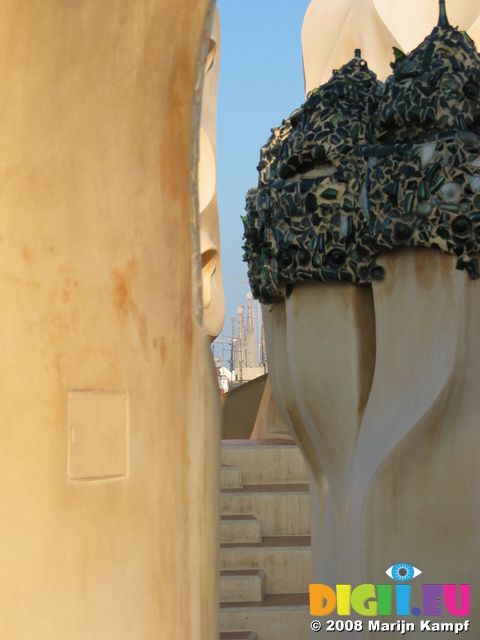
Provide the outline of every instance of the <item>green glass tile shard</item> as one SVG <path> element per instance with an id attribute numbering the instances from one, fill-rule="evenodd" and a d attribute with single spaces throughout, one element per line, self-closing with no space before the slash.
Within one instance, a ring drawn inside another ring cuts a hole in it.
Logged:
<path id="1" fill-rule="evenodd" d="M 435 194 L 442 186 L 445 182 L 445 178 L 444 176 L 440 176 L 434 184 L 430 186 L 430 190 L 431 194 Z"/>
<path id="2" fill-rule="evenodd" d="M 428 199 L 428 194 L 426 185 L 424 181 L 422 180 L 419 184 L 417 194 L 417 199 L 420 201 L 424 201 Z"/>
<path id="3" fill-rule="evenodd" d="M 438 236 L 445 240 L 450 240 L 450 234 L 448 230 L 443 227 L 439 226 L 437 230 L 437 232 Z"/>
<path id="4" fill-rule="evenodd" d="M 460 32 L 464 37 L 470 46 L 474 44 L 474 42 L 470 37 L 466 31 L 460 31 Z"/>
<path id="5" fill-rule="evenodd" d="M 405 197 L 405 211 L 406 213 L 410 213 L 412 208 L 414 197 L 414 196 L 413 192 L 409 192 Z"/>
<path id="6" fill-rule="evenodd" d="M 408 115 L 410 119 L 416 121 L 420 120 L 421 108 L 417 105 L 413 105 L 408 111 Z"/>
<path id="7" fill-rule="evenodd" d="M 321 257 L 317 254 L 315 254 L 312 259 L 312 263 L 315 268 L 320 268 L 322 263 L 321 261 Z"/>
<path id="8" fill-rule="evenodd" d="M 326 151 L 324 146 L 322 145 L 318 145 L 315 149 L 314 153 L 316 158 L 321 161 L 324 162 L 326 161 Z"/>
<path id="9" fill-rule="evenodd" d="M 431 64 L 433 57 L 435 49 L 435 45 L 434 43 L 430 43 L 427 47 L 423 58 L 423 67 L 426 68 Z"/>
<path id="10" fill-rule="evenodd" d="M 316 210 L 317 206 L 317 200 L 315 196 L 316 195 L 309 193 L 311 194 L 308 194 L 305 200 L 306 210 L 308 213 L 312 213 Z"/>
<path id="11" fill-rule="evenodd" d="M 478 261 L 476 258 L 472 258 L 466 265 L 467 272 L 470 278 L 473 279 L 478 279 L 480 276 L 480 269 Z"/>
<path id="12" fill-rule="evenodd" d="M 325 199 L 332 200 L 337 199 L 338 194 L 338 190 L 332 188 L 328 188 L 321 193 L 321 197 Z"/>

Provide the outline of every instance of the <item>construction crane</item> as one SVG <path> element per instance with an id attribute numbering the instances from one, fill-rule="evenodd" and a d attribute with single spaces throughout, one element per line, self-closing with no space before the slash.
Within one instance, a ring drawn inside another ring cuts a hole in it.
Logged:
<path id="1" fill-rule="evenodd" d="M 215 363 L 221 366 L 228 362 L 232 368 L 232 356 L 231 352 L 232 342 L 232 338 L 228 336 L 224 337 L 222 332 L 222 337 L 217 337 L 212 344 L 212 350 Z M 221 346 L 221 357 L 215 357 L 215 346 L 218 342 Z M 224 345 L 230 346 L 230 358 L 226 360 L 224 352 Z"/>

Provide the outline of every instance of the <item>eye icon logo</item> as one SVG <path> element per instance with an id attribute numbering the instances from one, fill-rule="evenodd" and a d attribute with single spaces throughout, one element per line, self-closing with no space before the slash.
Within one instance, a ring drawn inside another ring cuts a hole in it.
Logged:
<path id="1" fill-rule="evenodd" d="M 387 576 L 397 582 L 402 583 L 408 582 L 412 580 L 422 574 L 421 570 L 411 565 L 404 563 L 398 563 L 391 566 L 386 572 Z"/>

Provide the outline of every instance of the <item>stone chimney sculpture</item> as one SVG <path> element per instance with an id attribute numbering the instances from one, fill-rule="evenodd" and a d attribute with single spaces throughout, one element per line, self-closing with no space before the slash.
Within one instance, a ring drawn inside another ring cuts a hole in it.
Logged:
<path id="1" fill-rule="evenodd" d="M 407 56 L 397 49 L 392 73 L 383 89 L 359 52 L 326 83 L 308 94 L 307 101 L 274 131 L 261 153 L 258 186 L 248 192 L 245 243 L 252 292 L 262 301 L 273 392 L 303 452 L 309 469 L 312 513 L 313 583 L 331 584 L 383 584 L 387 568 L 401 561 L 421 569 L 428 583 L 470 584 L 472 620 L 480 607 L 480 589 L 475 585 L 480 555 L 479 517 L 480 435 L 476 425 L 480 407 L 476 391 L 480 344 L 475 327 L 480 310 L 479 255 L 480 247 L 480 57 L 470 36 L 450 26 L 441 1 L 439 22 L 428 37 Z M 423 592 L 413 585 L 411 606 L 417 616 Z M 456 619 L 452 612 L 444 611 L 443 621 Z M 423 638 L 420 627 L 410 637 Z M 377 637 L 365 628 L 363 638 Z M 333 637 L 351 636 L 338 630 Z"/>

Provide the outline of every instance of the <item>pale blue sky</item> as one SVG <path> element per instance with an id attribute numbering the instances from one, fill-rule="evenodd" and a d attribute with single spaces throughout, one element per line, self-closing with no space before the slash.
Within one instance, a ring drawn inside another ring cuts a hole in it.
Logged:
<path id="1" fill-rule="evenodd" d="M 221 53 L 218 97 L 217 182 L 221 237 L 222 266 L 226 305 L 224 336 L 231 336 L 231 318 L 239 305 L 246 304 L 245 296 L 249 289 L 247 284 L 238 284 L 237 280 L 247 279 L 247 266 L 242 261 L 242 243 L 243 227 L 240 216 L 244 215 L 245 195 L 248 189 L 258 183 L 257 167 L 260 148 L 268 139 L 271 127 L 276 126 L 304 101 L 303 69 L 301 46 L 301 29 L 304 15 L 311 0 L 217 0 L 221 22 Z M 220 349 L 215 348 L 215 354 L 220 356 Z"/>

